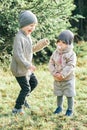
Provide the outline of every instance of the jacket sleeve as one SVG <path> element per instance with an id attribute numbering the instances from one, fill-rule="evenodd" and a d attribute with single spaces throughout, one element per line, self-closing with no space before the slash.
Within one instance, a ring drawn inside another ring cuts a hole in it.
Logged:
<path id="1" fill-rule="evenodd" d="M 13 49 L 13 56 L 18 64 L 21 66 L 21 65 L 28 69 L 29 69 L 29 68 L 31 65 L 32 64 L 28 61 L 27 60 L 24 55 L 23 51 L 23 47 L 22 42 L 20 39 L 15 38 Z"/>
<path id="2" fill-rule="evenodd" d="M 49 43 L 48 39 L 44 38 L 44 39 L 39 40 L 36 45 L 33 46 L 33 53 L 37 52 L 41 50 L 47 46 L 49 45 Z"/>
<path id="3" fill-rule="evenodd" d="M 73 53 L 67 60 L 67 64 L 66 62 L 65 68 L 64 66 L 61 72 L 61 75 L 65 78 L 71 74 L 71 72 L 72 74 L 75 69 L 76 63 L 76 55 L 73 51 Z"/>
<path id="4" fill-rule="evenodd" d="M 50 72 L 53 76 L 56 72 L 55 71 L 55 62 L 53 58 L 53 54 L 50 58 L 48 66 Z"/>

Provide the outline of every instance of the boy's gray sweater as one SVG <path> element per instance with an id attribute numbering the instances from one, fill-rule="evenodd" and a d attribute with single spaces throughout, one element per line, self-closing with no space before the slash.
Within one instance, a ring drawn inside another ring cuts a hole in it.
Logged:
<path id="1" fill-rule="evenodd" d="M 11 65 L 11 70 L 14 76 L 18 77 L 22 76 L 26 76 L 29 72 L 29 68 L 31 67 L 32 63 L 33 52 L 35 52 L 39 51 L 48 45 L 48 41 L 45 39 L 40 40 L 36 45 L 32 47 L 32 41 L 30 36 L 26 36 L 24 32 L 21 30 L 19 30 L 19 31 L 16 35 L 14 39 L 13 49 L 13 53 Z"/>

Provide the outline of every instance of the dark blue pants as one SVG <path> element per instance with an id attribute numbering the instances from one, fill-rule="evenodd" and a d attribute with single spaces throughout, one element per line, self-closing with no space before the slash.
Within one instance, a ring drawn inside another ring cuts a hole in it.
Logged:
<path id="1" fill-rule="evenodd" d="M 37 85 L 38 83 L 37 79 L 34 74 L 33 72 L 32 74 L 31 74 L 29 79 L 25 76 L 20 77 L 16 77 L 16 79 L 19 84 L 21 88 L 20 92 L 17 98 L 15 108 L 20 109 L 24 103 L 26 96 L 31 92 L 32 92 Z"/>

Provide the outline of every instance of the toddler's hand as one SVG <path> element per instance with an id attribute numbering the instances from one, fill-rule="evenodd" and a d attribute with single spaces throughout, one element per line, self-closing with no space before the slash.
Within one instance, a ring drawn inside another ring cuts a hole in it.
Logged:
<path id="1" fill-rule="evenodd" d="M 63 76 L 59 73 L 57 73 L 54 75 L 54 79 L 60 81 L 62 81 L 63 80 Z"/>

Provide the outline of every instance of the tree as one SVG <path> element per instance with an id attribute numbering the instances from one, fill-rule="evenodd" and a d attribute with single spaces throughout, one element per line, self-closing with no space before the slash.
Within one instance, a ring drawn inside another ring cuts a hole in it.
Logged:
<path id="1" fill-rule="evenodd" d="M 51 46 L 50 46 L 44 50 L 43 50 L 35 55 L 34 54 L 35 58 L 39 56 L 40 57 L 41 57 L 40 61 L 47 61 L 48 59 L 48 57 L 44 57 L 43 53 L 49 56 L 52 52 L 54 48 L 55 37 L 59 34 L 60 31 L 67 28 L 71 28 L 70 20 L 71 18 L 72 12 L 75 8 L 75 5 L 73 4 L 73 0 L 36 0 L 1 0 L 0 3 L 0 39 L 0 50 L 2 53 L 4 49 L 5 50 L 9 53 L 11 54 L 12 52 L 12 41 L 16 31 L 18 30 L 18 15 L 21 10 L 25 10 L 27 9 L 33 11 L 36 15 L 38 19 L 38 23 L 39 23 L 37 27 L 35 32 L 33 32 L 32 37 L 33 35 L 33 39 L 35 42 L 40 39 L 45 37 L 49 38 L 50 42 L 51 42 Z"/>
<path id="2" fill-rule="evenodd" d="M 87 0 L 74 0 L 74 2 L 76 6 L 76 8 L 73 12 L 73 14 L 79 14 L 84 17 L 79 18 L 79 22 L 73 21 L 73 27 L 77 27 L 78 29 L 78 34 L 84 38 L 86 41 L 87 39 Z"/>

